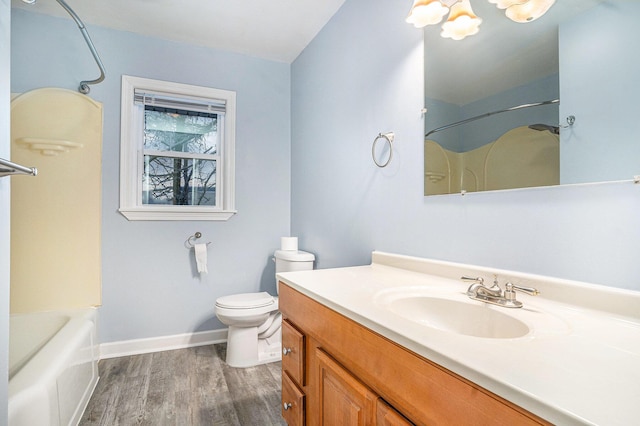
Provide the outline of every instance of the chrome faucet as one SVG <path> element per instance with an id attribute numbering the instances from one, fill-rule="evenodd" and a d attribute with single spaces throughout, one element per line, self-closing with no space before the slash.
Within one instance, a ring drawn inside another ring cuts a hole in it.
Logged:
<path id="1" fill-rule="evenodd" d="M 516 300 L 516 291 L 520 291 L 535 296 L 540 293 L 536 288 L 518 286 L 508 281 L 505 285 L 505 291 L 500 287 L 498 283 L 497 275 L 495 275 L 492 287 L 485 287 L 483 277 L 475 277 L 461 276 L 462 281 L 470 281 L 474 282 L 469 287 L 466 293 L 469 298 L 504 307 L 513 308 L 519 308 L 523 306 L 522 302 Z"/>

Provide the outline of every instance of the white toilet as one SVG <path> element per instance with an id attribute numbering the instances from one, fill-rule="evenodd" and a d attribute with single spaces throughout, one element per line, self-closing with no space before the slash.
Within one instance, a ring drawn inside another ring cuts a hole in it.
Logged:
<path id="1" fill-rule="evenodd" d="M 218 318 L 222 323 L 228 326 L 228 332 L 226 362 L 230 367 L 248 367 L 281 360 L 281 315 L 278 311 L 278 299 L 265 292 L 237 294 L 221 297 L 216 300 L 215 311 Z M 281 272 L 308 270 L 313 269 L 314 255 L 303 251 L 293 250 L 276 250 L 274 256 L 276 267 L 276 273 Z"/>

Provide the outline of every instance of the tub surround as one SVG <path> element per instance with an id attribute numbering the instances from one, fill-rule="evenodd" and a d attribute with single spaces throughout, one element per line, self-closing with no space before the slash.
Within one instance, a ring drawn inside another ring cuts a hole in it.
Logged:
<path id="1" fill-rule="evenodd" d="M 558 424 L 599 424 L 622 425 L 635 423 L 640 413 L 637 402 L 640 398 L 640 292 L 622 290 L 596 285 L 510 271 L 410 257 L 374 251 L 371 264 L 366 266 L 283 273 L 278 275 L 281 282 L 380 335 L 550 422 Z M 530 332 L 519 338 L 482 338 L 445 331 L 424 325 L 390 311 L 388 302 L 396 295 L 428 293 L 433 296 L 467 302 L 466 290 L 470 284 L 459 281 L 462 275 L 482 276 L 489 285 L 495 273 L 502 287 L 508 280 L 518 285 L 537 288 L 541 294 L 535 297 L 519 293 L 517 298 L 525 304 L 522 309 L 492 308 L 526 323 Z M 281 301 L 282 312 L 287 311 Z"/>
<path id="2" fill-rule="evenodd" d="M 18 163 L 37 165 L 39 175 L 33 179 L 11 179 L 11 314 L 82 308 L 101 305 L 101 184 L 103 104 L 79 92 L 53 87 L 27 91 L 15 97 L 11 102 L 11 158 Z"/>

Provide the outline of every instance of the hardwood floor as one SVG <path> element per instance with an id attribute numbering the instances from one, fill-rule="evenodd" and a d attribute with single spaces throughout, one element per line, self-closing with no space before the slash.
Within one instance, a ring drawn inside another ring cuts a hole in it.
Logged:
<path id="1" fill-rule="evenodd" d="M 277 362 L 244 369 L 229 368 L 224 362 L 226 354 L 226 343 L 184 349 L 108 359 L 99 362 L 100 380 L 79 425 L 125 426 L 134 425 L 165 426 L 215 425 L 252 426 L 286 425 L 280 414 L 281 374 L 281 363 Z"/>

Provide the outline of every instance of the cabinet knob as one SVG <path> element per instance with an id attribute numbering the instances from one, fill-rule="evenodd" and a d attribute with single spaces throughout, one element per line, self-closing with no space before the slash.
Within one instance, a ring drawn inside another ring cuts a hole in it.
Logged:
<path id="1" fill-rule="evenodd" d="M 289 348 L 287 348 L 283 347 L 282 352 L 284 356 L 288 355 L 292 350 Z"/>
<path id="2" fill-rule="evenodd" d="M 291 408 L 292 406 L 292 404 L 290 403 L 285 402 L 284 404 L 283 402 L 283 407 L 285 411 Z"/>

